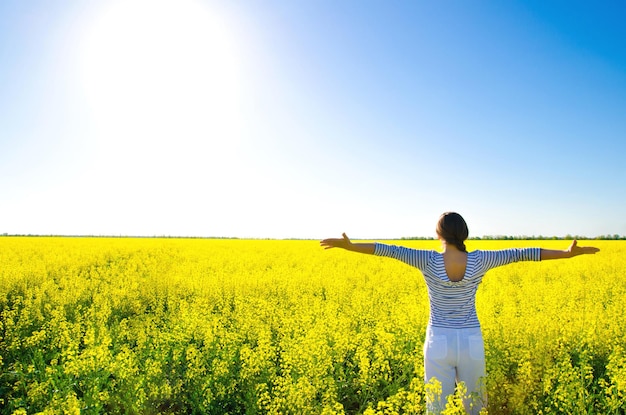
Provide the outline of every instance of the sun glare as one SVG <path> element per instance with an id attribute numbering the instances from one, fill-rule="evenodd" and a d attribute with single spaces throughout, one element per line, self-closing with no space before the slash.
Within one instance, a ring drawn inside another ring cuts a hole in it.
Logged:
<path id="1" fill-rule="evenodd" d="M 226 153 L 236 148 L 238 136 L 239 66 L 234 39 L 223 19 L 201 3 L 191 0 L 126 0 L 110 3 L 101 11 L 84 39 L 82 79 L 100 139 L 96 149 L 102 157 L 139 167 L 151 168 L 158 164 L 188 167 L 200 163 L 219 163 L 224 161 Z"/>

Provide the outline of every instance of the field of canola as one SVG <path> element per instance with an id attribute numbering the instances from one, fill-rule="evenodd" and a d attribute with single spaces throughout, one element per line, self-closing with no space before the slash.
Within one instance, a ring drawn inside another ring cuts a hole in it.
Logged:
<path id="1" fill-rule="evenodd" d="M 420 272 L 395 260 L 320 248 L 317 241 L 261 241 L 184 239 L 36 238 L 0 237 L 0 414 L 95 414 L 99 413 L 122 414 L 424 414 L 422 345 L 428 314 L 428 300 Z M 583 241 L 579 244 L 600 246 L 600 254 L 558 261 L 518 263 L 489 271 L 478 293 L 478 310 L 485 336 L 490 414 L 625 414 L 626 406 L 626 241 Z M 536 246 L 565 249 L 568 241 L 468 241 L 468 249 L 496 249 L 514 246 Z M 397 241 L 401 245 L 438 250 L 437 241 Z M 458 400 L 450 402 L 447 414 L 460 413 Z"/>

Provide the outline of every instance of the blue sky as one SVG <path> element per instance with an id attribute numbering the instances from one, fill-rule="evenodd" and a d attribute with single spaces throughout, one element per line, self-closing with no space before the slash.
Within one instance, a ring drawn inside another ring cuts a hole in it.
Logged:
<path id="1" fill-rule="evenodd" d="M 500 235 L 626 234 L 626 25 L 626 6 L 621 2 L 523 1 L 195 1 L 191 0 L 29 1 L 8 0 L 0 5 L 0 233 L 23 234 L 155 235 L 314 238 L 338 236 L 344 231 L 354 238 L 388 238 L 434 235 L 435 222 L 443 211 L 458 211 L 468 222 L 471 236 Z"/>

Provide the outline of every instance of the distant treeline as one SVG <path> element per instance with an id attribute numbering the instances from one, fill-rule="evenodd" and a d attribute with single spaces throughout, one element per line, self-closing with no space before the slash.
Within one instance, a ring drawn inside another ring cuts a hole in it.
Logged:
<path id="1" fill-rule="evenodd" d="M 602 235 L 594 237 L 589 237 L 581 235 L 571 235 L 569 234 L 564 236 L 551 236 L 537 235 L 539 236 L 517 235 L 513 236 L 509 235 L 485 235 L 481 237 L 470 237 L 469 240 L 575 240 L 626 240 L 626 235 L 612 234 L 614 235 Z M 431 237 L 402 237 L 401 240 L 432 240 L 437 238 Z"/>
<path id="2" fill-rule="evenodd" d="M 144 238 L 148 239 L 152 238 L 156 239 L 160 238 L 175 239 L 226 239 L 259 240 L 272 240 L 276 238 L 246 238 L 232 237 L 210 236 L 173 236 L 165 235 L 157 236 L 109 235 L 49 235 L 27 234 L 15 234 L 1 233 L 0 237 L 55 237 L 78 238 Z M 518 235 L 513 236 L 509 235 L 485 235 L 481 237 L 469 237 L 468 240 L 571 240 L 575 239 L 580 240 L 626 240 L 626 235 L 612 234 L 614 235 L 602 235 L 594 237 L 589 237 L 581 235 L 568 235 L 562 236 L 548 236 L 540 235 L 536 236 Z M 398 240 L 434 240 L 437 238 L 430 236 L 413 236 L 397 238 Z M 278 238 L 286 240 L 311 240 L 308 238 Z M 395 238 L 381 238 L 388 240 L 394 240 Z M 367 238 L 371 240 L 377 238 Z"/>
<path id="3" fill-rule="evenodd" d="M 50 237 L 73 238 L 127 238 L 131 239 L 135 238 L 140 239 L 208 239 L 249 239 L 247 238 L 232 237 L 212 236 L 183 236 L 161 235 L 148 236 L 142 235 L 66 235 L 44 234 L 15 234 L 1 233 L 0 237 Z M 272 238 L 264 238 L 268 240 Z M 252 239 L 259 239 L 257 238 L 249 238 Z"/>

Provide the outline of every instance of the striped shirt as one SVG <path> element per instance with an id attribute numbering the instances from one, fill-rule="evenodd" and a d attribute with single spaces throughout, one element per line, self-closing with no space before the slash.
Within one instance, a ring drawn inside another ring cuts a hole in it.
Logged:
<path id="1" fill-rule="evenodd" d="M 442 253 L 432 250 L 421 250 L 398 246 L 376 243 L 374 254 L 380 256 L 394 258 L 419 269 L 423 275 L 427 286 L 430 305 L 430 312 L 429 325 L 434 327 L 451 328 L 475 328 L 480 326 L 476 311 L 475 302 L 477 288 L 486 272 L 493 268 L 520 261 L 540 261 L 540 248 L 519 248 L 483 251 L 479 250 L 468 252 L 466 270 L 464 276 L 460 281 L 454 282 L 449 279 L 446 272 Z"/>

